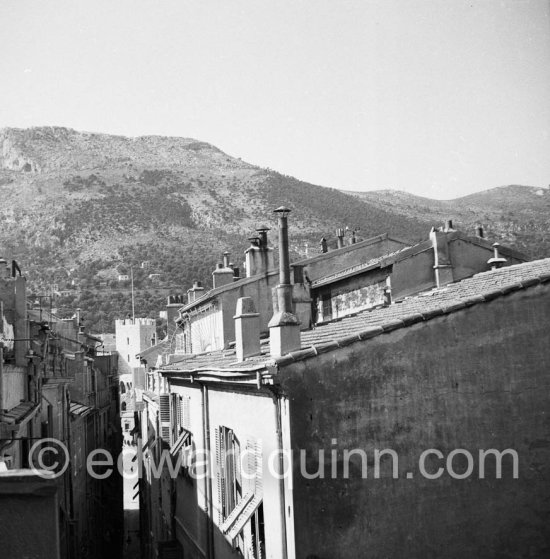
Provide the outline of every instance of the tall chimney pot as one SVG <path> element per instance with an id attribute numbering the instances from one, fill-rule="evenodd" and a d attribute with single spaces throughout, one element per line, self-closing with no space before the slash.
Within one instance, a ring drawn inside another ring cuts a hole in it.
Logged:
<path id="1" fill-rule="evenodd" d="M 272 356 L 281 356 L 289 352 L 300 348 L 300 338 L 299 321 L 293 313 L 292 304 L 292 286 L 290 282 L 290 263 L 288 237 L 288 224 L 287 219 L 290 209 L 281 207 L 273 211 L 278 215 L 279 241 L 279 285 L 276 286 L 278 309 L 268 324 L 270 331 L 270 352 Z"/>
<path id="2" fill-rule="evenodd" d="M 261 226 L 256 229 L 256 232 L 260 233 L 259 234 L 259 244 L 260 248 L 267 248 L 267 233 L 270 229 L 271 228 L 265 226 Z"/>
<path id="3" fill-rule="evenodd" d="M 487 263 L 490 265 L 492 270 L 498 269 L 502 267 L 507 261 L 507 259 L 500 256 L 499 251 L 500 243 L 496 242 L 492 245 L 494 252 L 493 257 L 489 259 Z"/>
<path id="4" fill-rule="evenodd" d="M 337 236 L 337 246 L 339 249 L 344 247 L 344 235 L 345 233 L 343 228 L 338 228 L 336 232 Z"/>

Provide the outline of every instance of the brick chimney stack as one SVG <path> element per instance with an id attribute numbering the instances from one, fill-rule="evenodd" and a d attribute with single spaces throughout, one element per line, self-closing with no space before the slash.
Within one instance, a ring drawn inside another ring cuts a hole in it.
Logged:
<path id="1" fill-rule="evenodd" d="M 273 211 L 278 215 L 279 243 L 279 284 L 274 288 L 276 292 L 277 309 L 268 325 L 270 329 L 270 352 L 272 356 L 281 356 L 301 347 L 299 321 L 293 313 L 292 302 L 292 286 L 290 282 L 290 265 L 287 216 L 290 210 L 282 206 Z"/>

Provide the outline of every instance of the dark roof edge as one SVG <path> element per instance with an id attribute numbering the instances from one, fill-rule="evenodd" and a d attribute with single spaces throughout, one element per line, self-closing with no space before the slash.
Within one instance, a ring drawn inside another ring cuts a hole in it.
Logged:
<path id="1" fill-rule="evenodd" d="M 495 241 L 490 241 L 484 238 L 467 235 L 461 231 L 454 231 L 451 235 L 450 241 L 458 239 L 478 245 L 478 246 L 492 250 L 492 246 Z M 526 254 L 504 245 L 499 245 L 499 252 L 504 255 L 512 257 L 526 262 L 531 260 Z"/>
<path id="2" fill-rule="evenodd" d="M 384 233 L 360 242 L 337 249 L 332 250 L 326 253 L 323 253 L 310 258 L 304 259 L 291 263 L 291 266 L 305 266 L 311 263 L 330 258 L 338 251 L 338 254 L 343 254 L 357 249 L 358 248 L 368 246 L 384 240 L 391 240 L 402 244 L 406 246 L 411 246 L 411 242 L 391 237 L 386 233 Z"/>
<path id="3" fill-rule="evenodd" d="M 400 261 L 432 249 L 432 244 L 430 240 L 424 240 L 412 246 L 406 247 L 394 254 L 383 255 L 377 258 L 375 262 L 367 266 L 361 267 L 357 265 L 346 268 L 332 274 L 313 281 L 314 288 L 325 286 L 332 283 L 336 283 L 344 279 L 370 271 L 374 269 L 382 269 Z"/>
<path id="4" fill-rule="evenodd" d="M 550 282 L 550 273 L 512 285 L 488 291 L 482 295 L 476 295 L 464 300 L 423 313 L 416 312 L 399 319 L 393 319 L 382 325 L 368 328 L 357 333 L 318 344 L 296 351 L 275 359 L 275 365 L 283 366 L 310 358 L 356 342 L 363 341 L 394 330 L 430 320 L 439 316 L 450 314 L 481 303 L 488 302 L 511 293 Z"/>
<path id="5" fill-rule="evenodd" d="M 213 297 L 221 293 L 232 290 L 232 289 L 258 281 L 262 278 L 279 274 L 278 270 L 274 269 L 272 270 L 268 270 L 267 273 L 259 274 L 250 277 L 244 278 L 210 290 L 206 292 L 203 296 L 196 300 L 180 307 L 179 312 L 185 312 L 209 301 Z"/>

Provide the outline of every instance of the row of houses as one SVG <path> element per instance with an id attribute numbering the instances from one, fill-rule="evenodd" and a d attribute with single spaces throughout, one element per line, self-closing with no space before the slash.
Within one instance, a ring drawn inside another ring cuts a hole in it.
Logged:
<path id="1" fill-rule="evenodd" d="M 266 226 L 259 229 L 246 252 L 246 277 L 237 277 L 226 255 L 213 273 L 213 288 L 207 291 L 197 282 L 183 295 L 168 298 L 168 337 L 139 354 L 147 372 L 137 393 L 136 418 L 144 469 L 140 484 L 143 557 L 315 559 L 370 557 L 542 557 L 550 550 L 550 423 L 548 417 L 550 372 L 550 259 L 533 261 L 514 250 L 455 230 L 450 222 L 432 229 L 425 240 L 413 245 L 385 234 L 290 264 L 288 252 L 287 208 L 277 209 L 279 269 L 275 268 Z"/>
<path id="2" fill-rule="evenodd" d="M 96 448 L 118 456 L 121 445 L 117 355 L 100 353 L 101 340 L 85 332 L 77 318 L 61 319 L 43 308 L 33 309 L 27 300 L 26 280 L 14 261 L 9 267 L 5 260 L 0 260 L 0 536 L 2 556 L 13 558 L 34 557 L 57 559 L 120 557 L 122 531 L 122 487 L 120 475 L 101 480 L 87 473 L 87 458 Z"/>

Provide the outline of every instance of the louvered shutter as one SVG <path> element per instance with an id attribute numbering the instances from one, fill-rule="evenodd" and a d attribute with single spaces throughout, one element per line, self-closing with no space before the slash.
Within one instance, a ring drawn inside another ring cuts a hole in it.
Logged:
<path id="1" fill-rule="evenodd" d="M 171 406 L 171 444 L 173 445 L 179 437 L 181 430 L 182 421 L 181 420 L 181 397 L 177 394 L 171 394 L 172 399 Z"/>
<path id="2" fill-rule="evenodd" d="M 238 504 L 231 513 L 227 517 L 221 526 L 222 530 L 228 537 L 231 540 L 235 539 L 255 512 L 262 502 L 263 495 L 262 472 L 263 468 L 262 457 L 262 449 L 261 440 L 249 439 L 246 442 L 246 461 L 243 465 L 246 469 L 246 475 L 243 475 L 243 495 Z"/>
<path id="3" fill-rule="evenodd" d="M 222 427 L 215 429 L 216 468 L 216 475 L 218 499 L 218 526 L 221 526 L 223 522 L 225 506 L 225 483 L 222 465 L 224 461 L 224 438 L 222 432 Z"/>
<path id="4" fill-rule="evenodd" d="M 159 397 L 160 417 L 161 427 L 161 437 L 164 443 L 170 445 L 170 403 L 170 394 L 161 394 Z"/>
<path id="5" fill-rule="evenodd" d="M 182 413 L 182 427 L 188 430 L 191 430 L 190 415 L 190 397 L 184 396 L 181 401 Z"/>

